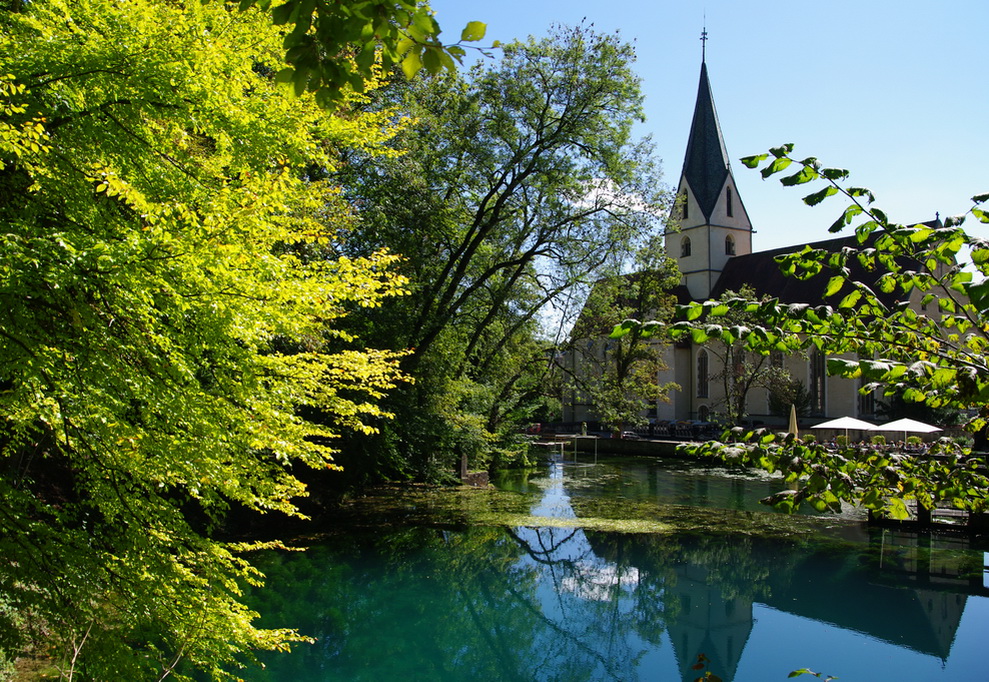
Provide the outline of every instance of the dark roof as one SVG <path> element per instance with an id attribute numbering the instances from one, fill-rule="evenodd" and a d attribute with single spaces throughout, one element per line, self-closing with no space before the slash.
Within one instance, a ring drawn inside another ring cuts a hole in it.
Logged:
<path id="1" fill-rule="evenodd" d="M 823 294 L 828 281 L 833 273 L 825 272 L 806 280 L 801 280 L 784 274 L 775 260 L 776 256 L 802 251 L 802 246 L 790 246 L 771 250 L 736 256 L 729 259 L 711 293 L 711 298 L 717 299 L 728 291 L 738 292 L 744 287 L 749 286 L 759 298 L 766 296 L 779 299 L 782 303 L 808 303 L 814 305 L 823 303 Z M 828 251 L 838 251 L 844 247 L 857 245 L 856 237 L 847 237 L 810 244 L 811 248 L 822 248 Z"/>
<path id="2" fill-rule="evenodd" d="M 800 244 L 766 251 L 732 257 L 727 262 L 711 294 L 711 298 L 717 299 L 727 291 L 739 292 L 744 286 L 749 286 L 759 298 L 765 297 L 778 298 L 782 303 L 835 304 L 851 291 L 850 285 L 846 285 L 832 297 L 825 299 L 823 295 L 830 279 L 835 273 L 825 267 L 819 275 L 803 280 L 784 274 L 774 259 L 778 256 L 798 252 L 804 248 Z M 830 252 L 836 252 L 846 247 L 857 249 L 863 247 L 854 236 L 850 236 L 811 243 L 807 245 L 813 249 L 823 249 Z M 854 257 L 847 261 L 851 278 L 870 285 L 876 282 L 882 271 L 866 271 Z M 880 300 L 887 305 L 895 303 L 900 296 L 899 292 L 886 295 L 876 291 Z M 940 227 L 940 222 L 935 220 L 923 224 L 933 227 Z"/>
<path id="3" fill-rule="evenodd" d="M 702 63 L 697 98 L 684 162 L 683 173 L 705 218 L 709 220 L 717 202 L 721 189 L 730 173 L 729 159 L 718 120 L 707 72 L 706 63 Z"/>

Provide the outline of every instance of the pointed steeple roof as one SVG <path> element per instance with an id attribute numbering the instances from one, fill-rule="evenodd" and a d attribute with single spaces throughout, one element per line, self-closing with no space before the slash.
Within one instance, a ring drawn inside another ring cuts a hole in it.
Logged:
<path id="1" fill-rule="evenodd" d="M 715 107 L 707 72 L 706 61 L 702 61 L 699 86 L 683 169 L 683 176 L 687 182 L 706 220 L 710 218 L 724 183 L 730 172 L 729 161 Z"/>

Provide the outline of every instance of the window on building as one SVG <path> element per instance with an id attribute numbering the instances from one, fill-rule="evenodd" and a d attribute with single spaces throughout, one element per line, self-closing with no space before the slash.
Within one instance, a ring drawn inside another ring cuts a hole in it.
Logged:
<path id="1" fill-rule="evenodd" d="M 731 256 L 735 256 L 735 241 L 731 235 L 727 235 L 725 239 L 725 254 Z"/>
<path id="2" fill-rule="evenodd" d="M 826 378 L 825 369 L 825 358 L 823 353 L 815 347 L 810 354 L 809 365 L 809 388 L 811 396 L 811 409 L 814 414 L 824 414 L 825 410 L 825 382 Z"/>
<path id="3" fill-rule="evenodd" d="M 697 397 L 701 398 L 705 398 L 709 397 L 709 358 L 707 350 L 701 349 L 698 354 L 697 359 Z"/>
<path id="4" fill-rule="evenodd" d="M 871 391 L 866 393 L 859 392 L 858 397 L 858 416 L 875 416 L 875 392 Z M 859 382 L 859 389 L 863 388 L 867 381 L 860 377 Z"/>
<path id="5" fill-rule="evenodd" d="M 683 236 L 681 243 L 681 257 L 687 257 L 691 255 L 691 243 L 689 237 Z"/>
<path id="6" fill-rule="evenodd" d="M 772 368 L 779 369 L 783 369 L 784 365 L 784 356 L 783 351 L 775 350 L 770 352 L 770 363 Z"/>
<path id="7" fill-rule="evenodd" d="M 685 220 L 689 218 L 688 202 L 688 198 L 686 192 L 681 196 L 682 200 L 682 219 Z"/>
<path id="8" fill-rule="evenodd" d="M 732 191 L 731 187 L 726 187 L 726 209 L 728 218 L 733 216 L 733 202 Z"/>

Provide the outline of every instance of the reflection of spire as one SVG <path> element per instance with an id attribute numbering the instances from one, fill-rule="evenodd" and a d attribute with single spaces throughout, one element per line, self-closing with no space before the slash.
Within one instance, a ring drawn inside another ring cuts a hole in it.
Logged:
<path id="1" fill-rule="evenodd" d="M 922 621 L 930 627 L 929 637 L 938 650 L 937 654 L 944 663 L 947 659 L 950 653 L 959 624 L 967 602 L 967 595 L 935 590 L 917 589 L 915 592 L 917 601 L 921 608 L 922 616 L 918 620 Z"/>
<path id="2" fill-rule="evenodd" d="M 676 567 L 677 583 L 667 589 L 680 600 L 679 615 L 667 626 L 684 682 L 697 679 L 697 672 L 691 668 L 696 662 L 699 654 L 705 654 L 710 661 L 708 669 L 726 682 L 733 679 L 753 626 L 752 598 L 740 596 L 725 598 L 719 586 L 712 585 L 708 568 L 695 564 L 682 564 Z"/>

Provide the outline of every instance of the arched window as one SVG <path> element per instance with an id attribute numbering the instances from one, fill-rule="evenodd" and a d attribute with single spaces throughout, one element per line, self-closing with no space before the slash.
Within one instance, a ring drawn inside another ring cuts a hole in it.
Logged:
<path id="1" fill-rule="evenodd" d="M 725 254 L 731 256 L 735 256 L 735 242 L 732 235 L 727 235 L 725 239 Z"/>
<path id="2" fill-rule="evenodd" d="M 698 352 L 697 359 L 697 397 L 701 398 L 705 398 L 709 397 L 709 356 L 706 350 L 702 349 Z"/>
<path id="3" fill-rule="evenodd" d="M 689 218 L 688 203 L 688 197 L 686 193 L 681 195 L 682 199 L 682 219 L 685 220 Z"/>
<path id="4" fill-rule="evenodd" d="M 687 257 L 691 255 L 691 243 L 689 237 L 683 236 L 681 243 L 681 257 Z"/>
<path id="5" fill-rule="evenodd" d="M 728 218 L 733 216 L 733 202 L 732 191 L 731 187 L 726 187 L 726 210 Z"/>

